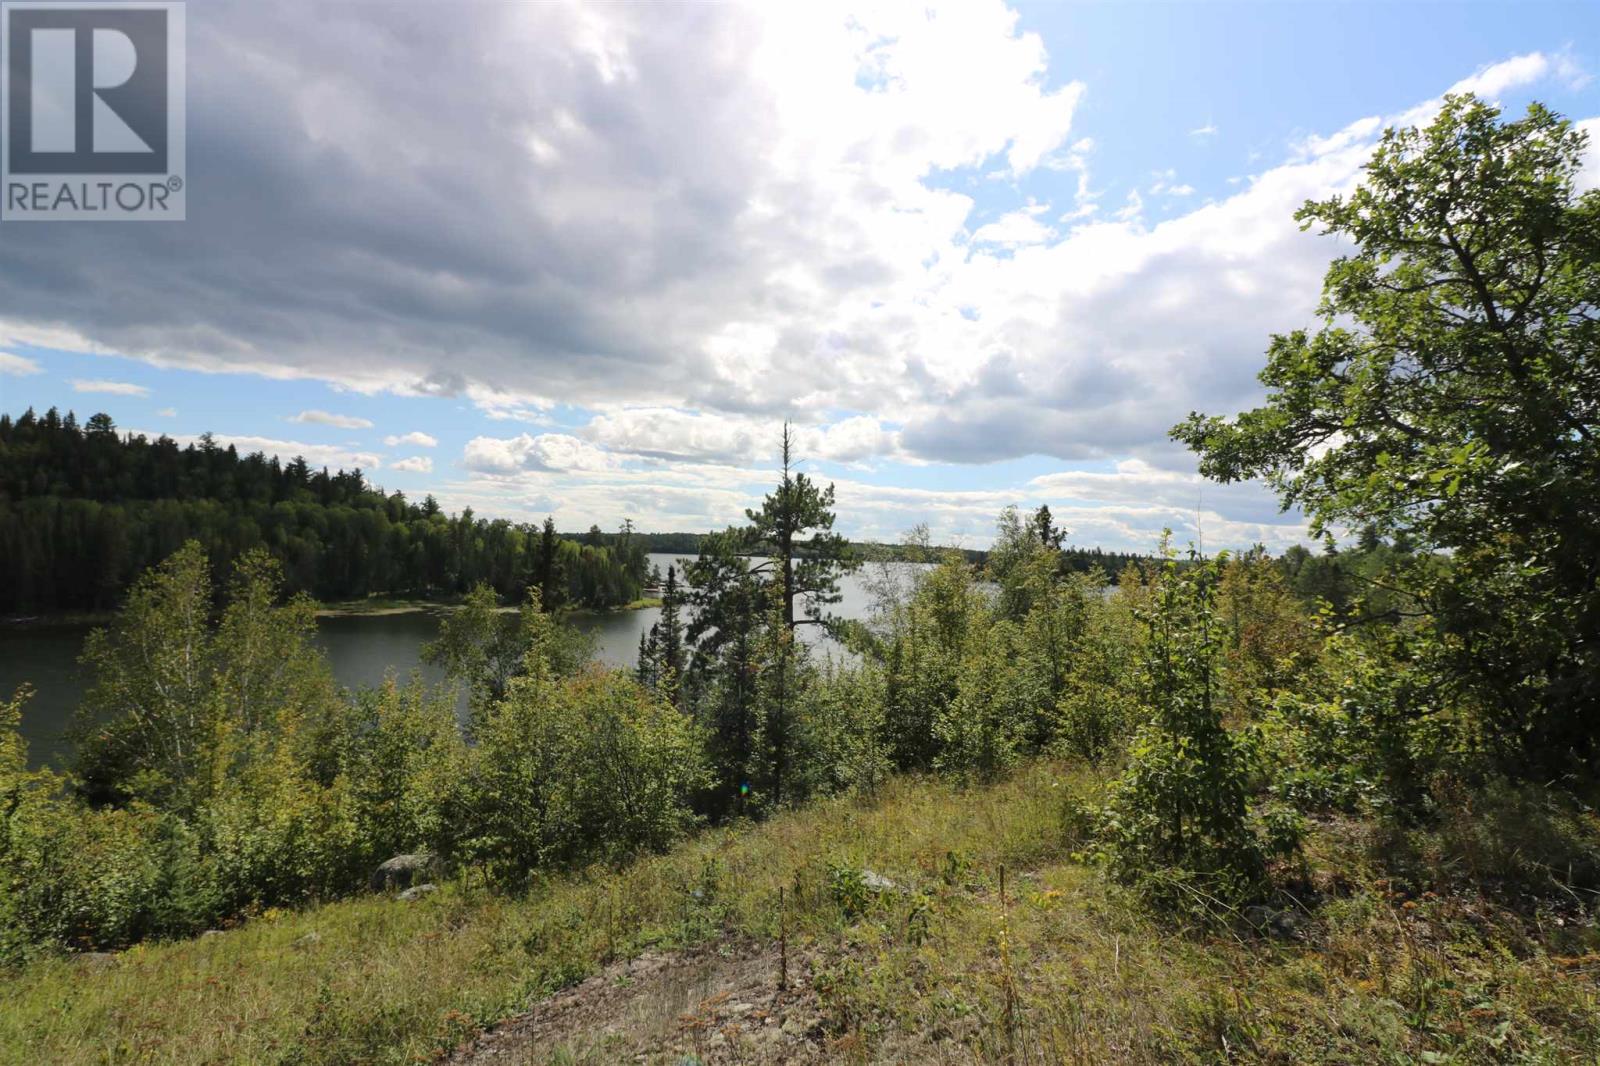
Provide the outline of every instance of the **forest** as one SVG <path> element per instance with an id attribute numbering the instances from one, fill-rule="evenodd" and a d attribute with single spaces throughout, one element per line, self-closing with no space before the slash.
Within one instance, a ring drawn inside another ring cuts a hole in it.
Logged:
<path id="1" fill-rule="evenodd" d="M 476 517 L 470 510 L 447 516 L 430 495 L 419 504 L 371 488 L 361 471 L 312 470 L 302 457 L 286 463 L 259 453 L 244 456 L 205 437 L 183 448 L 170 438 L 120 434 L 109 414 L 95 414 L 83 425 L 51 408 L 41 417 L 30 409 L 16 419 L 0 413 L 0 614 L 103 610 L 118 605 L 135 578 L 191 540 L 200 544 L 212 566 L 224 570 L 251 550 L 261 548 L 279 563 L 286 590 L 328 601 L 355 600 L 378 594 L 450 597 L 485 583 L 509 600 L 519 601 L 532 583 L 546 590 L 545 606 L 618 607 L 638 598 L 648 576 L 645 556 L 652 548 L 630 529 L 559 536 L 550 522 L 541 527 Z"/>
<path id="2" fill-rule="evenodd" d="M 6 545 L 31 545 L 32 597 L 53 586 L 41 531 L 72 492 L 127 500 L 83 505 L 78 536 L 105 535 L 92 516 L 120 509 L 123 566 L 140 571 L 118 615 L 85 649 L 92 677 L 76 766 L 30 772 L 15 729 L 27 692 L 0 707 L 0 957 L 16 967 L 64 952 L 189 936 L 260 913 L 360 894 L 373 867 L 396 854 L 427 853 L 446 875 L 536 907 L 563 871 L 616 877 L 700 831 L 776 823 L 811 804 L 902 795 L 909 782 L 939 781 L 954 808 L 1053 767 L 1018 855 L 1071 867 L 1072 892 L 973 872 L 956 844 L 928 843 L 917 894 L 883 895 L 855 855 L 801 856 L 788 882 L 763 883 L 759 915 L 708 908 L 726 886 L 710 856 L 654 921 L 704 937 L 727 927 L 776 940 L 781 898 L 867 956 L 902 945 L 926 975 L 972 909 L 994 906 L 996 952 L 946 990 L 982 985 L 985 1060 L 1012 1061 L 1020 1025 L 1077 1033 L 1106 1019 L 1026 999 L 1011 968 L 1012 926 L 1094 895 L 1100 921 L 1217 953 L 1171 1061 L 1350 1061 L 1381 1048 L 1392 1061 L 1577 1061 L 1600 1053 L 1593 960 L 1599 957 L 1600 551 L 1600 193 L 1573 190 L 1586 137 L 1541 106 L 1514 120 L 1471 96 L 1452 96 L 1427 128 L 1389 130 L 1355 192 L 1304 206 L 1299 218 L 1348 242 L 1325 276 L 1322 324 L 1270 339 L 1262 406 L 1227 417 L 1195 413 L 1172 429 L 1214 480 L 1262 479 L 1307 516 L 1325 551 L 1202 553 L 1166 538 L 1113 572 L 1079 565 L 1049 509 L 1004 511 L 981 563 L 911 532 L 896 559 L 868 561 L 837 533 L 834 489 L 796 471 L 785 431 L 782 470 L 743 523 L 702 538 L 684 571 L 665 574 L 662 613 L 631 672 L 600 669 L 550 610 L 514 527 L 442 515 L 367 491 L 358 474 L 331 477 L 204 447 L 187 449 L 34 419 L 5 426 L 10 459 L 7 512 Z M 471 695 L 464 726 L 447 695 L 406 678 L 345 698 L 310 643 L 313 592 L 355 591 L 399 571 L 467 594 L 430 652 Z M 865 1047 L 907 1021 L 861 961 L 826 971 L 832 1030 Z M 1283 1017 L 1237 990 L 1280 962 L 1315 1012 Z M 370 568 L 324 573 L 315 547 L 371 527 Z M 847 625 L 830 614 L 843 574 L 865 573 L 877 602 L 871 619 Z M 584 922 L 576 911 L 526 932 L 529 958 Z M 800 633 L 823 628 L 853 654 L 824 658 Z M 589 971 L 568 968 L 538 988 L 562 989 Z M 1061 1000 L 1096 994 L 1079 974 Z M 140 505 L 141 494 L 208 503 Z"/>
<path id="3" fill-rule="evenodd" d="M 169 438 L 119 433 L 110 415 L 98 412 L 83 423 L 52 408 L 40 416 L 30 408 L 16 418 L 0 412 L 0 614 L 22 615 L 105 610 L 118 605 L 135 578 L 191 539 L 201 544 L 214 568 L 226 569 L 245 552 L 260 546 L 281 564 L 286 589 L 326 601 L 357 600 L 376 595 L 454 598 L 485 582 L 506 602 L 519 603 L 531 585 L 546 590 L 543 605 L 609 609 L 635 601 L 648 580 L 647 553 L 696 554 L 705 534 L 619 531 L 556 532 L 552 520 L 541 526 L 444 513 L 430 494 L 419 505 L 370 486 L 361 471 L 312 470 L 302 457 L 286 463 L 260 453 L 245 455 L 206 436 L 185 447 Z M 1064 566 L 1117 573 L 1135 556 L 1092 548 L 1063 548 Z M 904 545 L 856 544 L 862 556 L 912 558 Z M 980 564 L 985 553 L 969 549 L 968 560 Z"/>

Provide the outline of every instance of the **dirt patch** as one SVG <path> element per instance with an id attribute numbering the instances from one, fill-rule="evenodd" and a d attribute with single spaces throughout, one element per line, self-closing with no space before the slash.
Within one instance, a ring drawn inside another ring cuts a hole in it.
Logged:
<path id="1" fill-rule="evenodd" d="M 677 954 L 651 953 L 609 966 L 601 973 L 536 1004 L 531 1010 L 483 1034 L 448 1060 L 451 1066 L 528 1066 L 547 1063 L 735 1063 L 818 1063 L 830 1061 L 811 979 L 812 958 L 790 951 L 788 990 L 778 990 L 779 954 L 775 947 L 741 942 L 723 942 L 706 948 Z"/>

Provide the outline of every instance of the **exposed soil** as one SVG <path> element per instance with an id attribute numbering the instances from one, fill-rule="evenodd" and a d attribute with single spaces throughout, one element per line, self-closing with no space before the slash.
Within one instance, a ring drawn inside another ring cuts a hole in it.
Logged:
<path id="1" fill-rule="evenodd" d="M 548 998 L 459 1049 L 447 1062 L 453 1066 L 518 1066 L 549 1063 L 738 1063 L 819 1063 L 832 1061 L 809 977 L 813 959 L 790 951 L 788 990 L 778 989 L 780 958 L 776 946 L 724 941 L 706 948 L 675 954 L 651 953 L 609 966 L 605 971 Z"/>

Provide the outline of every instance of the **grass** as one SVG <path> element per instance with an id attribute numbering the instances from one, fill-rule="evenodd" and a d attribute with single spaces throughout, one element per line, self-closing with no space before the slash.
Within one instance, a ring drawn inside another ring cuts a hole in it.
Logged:
<path id="1" fill-rule="evenodd" d="M 553 879 L 515 900 L 461 882 L 412 904 L 374 897 L 258 917 L 238 928 L 194 940 L 137 947 L 113 959 L 48 959 L 0 979 L 0 1062 L 395 1063 L 427 1061 L 473 1032 L 621 957 L 713 941 L 769 942 L 778 934 L 778 889 L 786 889 L 789 939 L 816 960 L 811 982 L 826 1024 L 829 1061 L 1032 1062 L 1574 1062 L 1600 1059 L 1600 940 L 1577 911 L 1509 911 L 1474 891 L 1433 892 L 1384 880 L 1371 858 L 1374 839 L 1357 823 L 1319 826 L 1309 856 L 1311 880 L 1326 887 L 1299 941 L 1272 941 L 1231 929 L 1184 930 L 1148 917 L 1072 853 L 1062 814 L 1067 793 L 1098 787 L 1086 771 L 1041 762 L 999 785 L 963 791 L 939 780 L 896 780 L 872 801 L 833 800 L 756 825 L 707 832 L 670 852 L 622 868 Z M 900 888 L 876 896 L 859 890 L 863 867 L 892 878 Z"/>

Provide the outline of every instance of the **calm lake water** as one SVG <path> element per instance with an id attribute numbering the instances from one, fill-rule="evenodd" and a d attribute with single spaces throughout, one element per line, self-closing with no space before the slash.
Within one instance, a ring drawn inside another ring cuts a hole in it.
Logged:
<path id="1" fill-rule="evenodd" d="M 70 750 L 62 735 L 82 697 L 88 679 L 77 661 L 89 627 L 44 627 L 33 629 L 0 629 L 0 698 L 7 698 L 23 682 L 33 685 L 36 693 L 23 710 L 22 733 L 29 745 L 30 763 L 60 765 Z M 417 670 L 430 684 L 444 681 L 442 671 L 420 662 L 420 647 L 437 636 L 440 614 L 421 611 L 383 616 L 323 618 L 315 640 L 325 651 L 338 683 L 352 688 L 378 685 L 390 673 L 404 677 Z M 639 639 L 659 617 L 659 609 L 569 615 L 571 623 L 595 636 L 595 658 L 606 665 L 631 668 L 636 662 Z M 865 617 L 873 607 L 865 570 L 841 580 L 842 601 L 831 610 L 846 619 Z M 680 560 L 673 555 L 651 554 L 650 559 L 662 572 Z M 802 627 L 802 632 L 815 631 L 817 627 Z"/>

